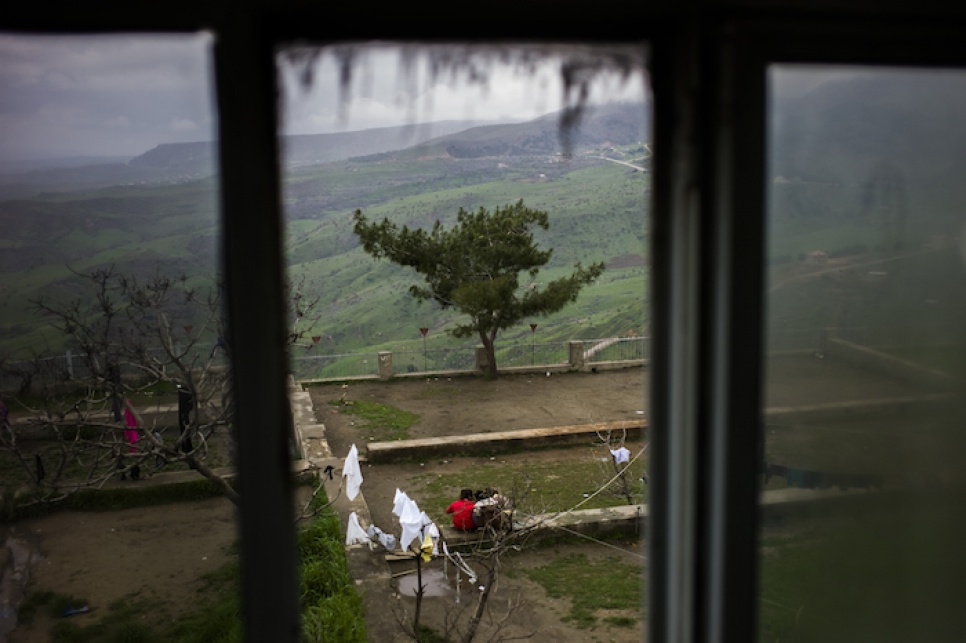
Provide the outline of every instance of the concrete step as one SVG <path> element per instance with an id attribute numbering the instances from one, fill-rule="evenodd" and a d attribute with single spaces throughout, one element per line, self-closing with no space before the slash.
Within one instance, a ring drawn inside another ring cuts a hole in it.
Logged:
<path id="1" fill-rule="evenodd" d="M 534 448 L 580 444 L 598 441 L 598 434 L 610 431 L 626 431 L 629 438 L 640 438 L 646 430 L 648 421 L 641 419 L 575 425 L 463 435 L 369 443 L 366 448 L 368 462 L 373 464 L 407 460 L 414 460 L 458 454 L 469 455 L 485 454 L 522 448 Z"/>

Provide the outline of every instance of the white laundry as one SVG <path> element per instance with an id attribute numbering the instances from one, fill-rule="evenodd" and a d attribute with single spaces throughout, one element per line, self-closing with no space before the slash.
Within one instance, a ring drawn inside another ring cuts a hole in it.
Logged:
<path id="1" fill-rule="evenodd" d="M 629 461 L 630 451 L 624 447 L 620 447 L 619 449 L 610 451 L 616 463 L 619 464 L 624 463 Z"/>
<path id="2" fill-rule="evenodd" d="M 402 515 L 403 510 L 409 500 L 408 495 L 397 488 L 394 498 L 393 514 L 398 517 Z"/>
<path id="3" fill-rule="evenodd" d="M 355 444 L 353 444 L 346 458 L 343 468 L 343 475 L 346 485 L 346 495 L 349 500 L 354 500 L 358 493 L 363 480 L 358 459 L 358 452 Z"/>
<path id="4" fill-rule="evenodd" d="M 363 544 L 368 544 L 372 550 L 372 542 L 367 532 L 361 528 L 357 514 L 353 512 L 349 515 L 346 531 L 346 545 Z"/>
<path id="5" fill-rule="evenodd" d="M 399 544 L 401 549 L 407 550 L 412 542 L 417 539 L 421 540 L 421 534 L 423 525 L 422 514 L 414 500 L 407 499 L 399 519 L 402 530 Z"/>
<path id="6" fill-rule="evenodd" d="M 396 539 L 394 535 L 385 533 L 385 532 L 373 524 L 371 524 L 368 529 L 368 535 L 372 538 L 377 538 L 377 539 L 383 547 L 389 551 L 393 551 L 396 546 Z"/>
<path id="7" fill-rule="evenodd" d="M 393 551 L 396 549 L 397 541 L 395 535 L 384 533 L 379 534 L 379 541 L 382 546 L 388 551 Z"/>
<path id="8" fill-rule="evenodd" d="M 431 540 L 433 545 L 432 550 L 433 555 L 439 555 L 439 551 L 438 544 L 440 540 L 440 533 L 438 528 L 435 523 L 431 523 L 423 529 L 425 533 Z"/>

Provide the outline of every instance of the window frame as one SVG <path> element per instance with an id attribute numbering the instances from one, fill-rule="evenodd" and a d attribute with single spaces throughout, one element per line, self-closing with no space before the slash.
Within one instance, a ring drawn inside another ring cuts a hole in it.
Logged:
<path id="1" fill-rule="evenodd" d="M 966 8 L 948 8 L 941 1 L 889 2 L 873 11 L 857 0 L 822 3 L 784 0 L 765 6 L 746 1 L 668 3 L 614 2 L 598 7 L 593 17 L 545 1 L 492 7 L 486 15 L 435 25 L 414 15 L 411 5 L 371 9 L 284 1 L 254 0 L 241 7 L 205 0 L 136 8 L 121 0 L 109 0 L 80 11 L 63 0 L 52 0 L 42 6 L 20 3 L 5 10 L 0 29 L 25 33 L 212 30 L 219 114 L 223 255 L 240 438 L 238 465 L 243 502 L 240 513 L 246 637 L 250 640 L 299 640 L 298 584 L 292 512 L 282 285 L 283 267 L 274 58 L 275 45 L 306 37 L 318 42 L 379 40 L 520 42 L 533 40 L 648 43 L 654 103 L 655 160 L 651 227 L 653 339 L 650 392 L 652 499 L 647 530 L 649 555 L 647 637 L 650 641 L 752 641 L 757 631 L 758 456 L 761 436 L 762 320 L 764 262 L 765 72 L 769 63 L 879 64 L 966 67 Z M 452 6 L 439 2 L 437 11 L 452 13 Z"/>

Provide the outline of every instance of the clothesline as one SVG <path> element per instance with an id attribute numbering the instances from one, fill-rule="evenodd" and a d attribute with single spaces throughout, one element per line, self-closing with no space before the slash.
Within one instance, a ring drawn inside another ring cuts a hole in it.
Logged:
<path id="1" fill-rule="evenodd" d="M 608 481 L 593 493 L 579 502 L 571 508 L 553 515 L 554 518 L 563 515 L 573 512 L 601 493 L 623 475 L 645 452 L 649 444 L 648 442 L 627 464 L 627 465 Z"/>

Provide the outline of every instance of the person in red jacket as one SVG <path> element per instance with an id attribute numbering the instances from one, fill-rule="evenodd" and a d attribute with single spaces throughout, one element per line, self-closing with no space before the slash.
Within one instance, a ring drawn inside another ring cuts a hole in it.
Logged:
<path id="1" fill-rule="evenodd" d="M 476 528 L 473 518 L 473 511 L 475 504 L 474 495 L 471 489 L 463 489 L 460 494 L 460 499 L 454 502 L 447 508 L 446 513 L 453 513 L 453 525 L 455 529 L 465 531 L 474 531 Z"/>

